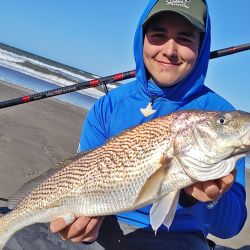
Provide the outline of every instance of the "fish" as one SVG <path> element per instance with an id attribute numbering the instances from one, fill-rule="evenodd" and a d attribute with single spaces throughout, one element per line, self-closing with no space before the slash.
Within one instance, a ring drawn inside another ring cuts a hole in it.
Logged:
<path id="1" fill-rule="evenodd" d="M 0 250 L 14 233 L 23 228 L 38 222 L 42 223 L 49 222 L 55 218 L 66 215 L 83 216 L 100 216 L 113 215 L 141 208 L 152 203 L 150 211 L 150 221 L 152 229 L 156 231 L 162 224 L 169 228 L 173 220 L 179 198 L 180 190 L 196 182 L 216 179 L 228 175 L 235 167 L 238 160 L 250 153 L 250 113 L 242 111 L 215 111 L 187 110 L 172 113 L 152 120 L 131 128 L 111 138 L 103 145 L 95 149 L 75 155 L 60 163 L 58 167 L 24 198 L 11 211 L 0 218 Z"/>

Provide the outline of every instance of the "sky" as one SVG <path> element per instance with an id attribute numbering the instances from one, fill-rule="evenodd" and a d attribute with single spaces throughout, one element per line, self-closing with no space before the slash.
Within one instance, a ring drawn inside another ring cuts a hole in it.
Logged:
<path id="1" fill-rule="evenodd" d="M 106 76 L 134 69 L 135 67 L 133 55 L 133 39 L 138 20 L 148 1 L 148 0 L 72 0 L 0 0 L 0 42 L 65 64 L 101 76 Z M 211 60 L 205 83 L 209 87 L 231 102 L 236 108 L 250 112 L 250 50 L 236 54 Z M 211 51 L 247 43 L 250 43 L 250 20 L 249 16 L 250 0 L 208 0 L 209 9 L 212 25 L 212 38 Z"/>

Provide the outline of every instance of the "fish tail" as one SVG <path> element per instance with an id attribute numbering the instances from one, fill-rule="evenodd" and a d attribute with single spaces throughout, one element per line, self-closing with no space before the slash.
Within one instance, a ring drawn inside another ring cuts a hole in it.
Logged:
<path id="1" fill-rule="evenodd" d="M 6 217 L 9 217 L 8 214 L 6 215 L 4 215 L 0 217 L 0 250 L 2 250 L 14 232 L 11 231 L 9 227 L 9 223 L 7 222 L 8 218 Z"/>
<path id="2" fill-rule="evenodd" d="M 3 248 L 7 242 L 17 231 L 30 224 L 29 214 L 22 213 L 18 210 L 13 210 L 8 213 L 0 217 L 0 250 L 3 249 Z"/>
<path id="3" fill-rule="evenodd" d="M 2 238 L 2 236 L 0 236 L 1 240 L 0 238 L 0 250 L 3 250 L 4 248 L 4 247 L 9 239 L 9 238 L 4 239 L 6 238 Z"/>
<path id="4" fill-rule="evenodd" d="M 41 223 L 45 223 L 50 221 L 65 211 L 61 211 L 59 207 L 59 211 L 58 213 L 58 208 L 49 208 L 38 211 L 38 210 L 33 211 L 25 210 L 21 208 L 18 209 L 15 209 L 0 218 L 0 250 L 2 250 L 4 246 L 5 246 L 7 242 L 15 233 L 23 228 L 31 225 L 37 222 Z"/>

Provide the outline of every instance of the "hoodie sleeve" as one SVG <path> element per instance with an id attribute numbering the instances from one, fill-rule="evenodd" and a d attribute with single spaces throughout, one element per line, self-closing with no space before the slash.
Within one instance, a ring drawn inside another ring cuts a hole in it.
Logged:
<path id="1" fill-rule="evenodd" d="M 199 202 L 195 205 L 191 207 L 187 208 L 192 217 L 196 219 L 203 225 L 205 233 L 209 233 L 217 237 L 225 239 L 232 237 L 239 233 L 243 227 L 247 217 L 247 211 L 245 203 L 246 202 L 245 179 L 245 160 L 241 159 L 237 165 L 237 177 L 235 182 L 229 190 L 216 202 L 212 202 L 205 203 Z"/>
<path id="2" fill-rule="evenodd" d="M 104 144 L 108 138 L 107 127 L 108 129 L 108 118 L 110 114 L 110 106 L 107 100 L 108 98 L 109 97 L 105 96 L 101 98 L 93 105 L 86 118 L 82 128 L 79 145 L 78 149 L 78 153 L 83 151 L 87 151 L 88 150 L 93 149 Z"/>

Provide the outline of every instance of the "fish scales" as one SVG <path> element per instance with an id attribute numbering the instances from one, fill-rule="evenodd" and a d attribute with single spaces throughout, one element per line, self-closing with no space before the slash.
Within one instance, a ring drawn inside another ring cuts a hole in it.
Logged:
<path id="1" fill-rule="evenodd" d="M 178 201 L 179 190 L 197 181 L 208 180 L 212 178 L 218 178 L 227 174 L 233 169 L 236 161 L 250 150 L 249 129 L 250 125 L 250 114 L 243 112 L 181 111 L 164 116 L 130 129 L 111 139 L 104 145 L 86 153 L 82 153 L 61 163 L 61 168 L 36 188 L 23 200 L 19 203 L 15 209 L 0 219 L 0 249 L 13 233 L 22 228 L 36 222 L 47 222 L 58 216 L 70 213 L 75 215 L 98 216 L 113 214 L 136 209 L 151 203 L 158 204 L 152 207 L 151 222 L 153 229 L 157 229 L 165 220 L 170 213 L 173 218 L 173 211 Z M 163 217 L 159 219 L 154 211 L 163 207 L 168 207 Z M 225 121 L 226 125 L 221 124 L 220 121 Z"/>
<path id="2" fill-rule="evenodd" d="M 168 124 L 166 117 L 164 122 L 159 120 L 147 124 L 143 124 L 140 129 L 136 128 L 125 133 L 118 137 L 116 137 L 104 146 L 87 154 L 83 157 L 78 159 L 61 170 L 42 184 L 17 206 L 17 209 L 7 215 L 5 219 L 12 220 L 20 215 L 26 216 L 33 212 L 37 213 L 41 210 L 60 206 L 66 201 L 71 199 L 79 195 L 83 196 L 79 203 L 81 206 L 81 213 L 90 216 L 100 215 L 104 213 L 108 214 L 129 209 L 128 204 L 132 204 L 136 197 L 136 190 L 140 189 L 147 179 L 155 170 L 162 154 L 159 149 L 159 145 L 168 143 L 164 138 L 169 135 L 162 132 L 163 124 Z M 95 208 L 95 203 L 100 203 L 99 207 Z M 152 150 L 156 151 L 156 157 L 152 157 L 154 152 Z M 160 141 L 156 139 L 164 136 Z M 113 209 L 110 207 L 113 203 Z M 66 211 L 61 209 L 62 213 Z M 92 207 L 88 208 L 89 204 Z"/>

